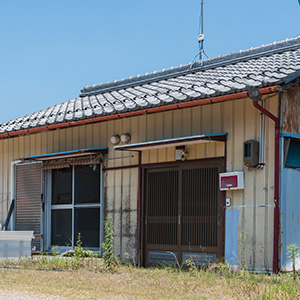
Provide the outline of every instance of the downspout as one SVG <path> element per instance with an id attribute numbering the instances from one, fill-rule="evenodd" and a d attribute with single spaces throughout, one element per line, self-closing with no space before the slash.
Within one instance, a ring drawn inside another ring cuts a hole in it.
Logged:
<path id="1" fill-rule="evenodd" d="M 262 169 L 264 168 L 264 144 L 265 126 L 265 114 L 261 112 L 260 123 L 260 135 L 259 152 L 259 168 Z M 262 107 L 265 108 L 265 101 L 262 102 Z"/>
<path id="2" fill-rule="evenodd" d="M 100 181 L 100 204 L 101 202 L 100 211 L 100 221 L 101 219 L 100 226 L 100 254 L 103 255 L 103 251 L 102 244 L 104 240 L 104 230 L 103 226 L 104 222 L 104 204 L 103 189 L 104 185 L 103 182 L 104 178 L 103 169 L 103 160 L 102 158 L 100 165 L 100 174 L 101 178 Z"/>
<path id="3" fill-rule="evenodd" d="M 11 197 L 10 202 L 11 204 L 14 198 L 15 200 L 15 166 L 23 161 L 19 160 L 16 160 L 11 162 L 11 171 L 10 188 L 10 193 Z M 11 226 L 10 227 L 11 232 L 14 228 L 14 214 L 12 214 L 10 222 Z"/>
<path id="4" fill-rule="evenodd" d="M 274 231 L 273 242 L 273 272 L 274 274 L 278 272 L 278 263 L 279 231 L 279 152 L 280 130 L 280 119 L 267 110 L 257 102 L 262 97 L 258 90 L 255 91 L 249 91 L 249 96 L 252 100 L 254 107 L 260 111 L 265 115 L 275 122 L 275 147 L 274 180 L 274 228 L 273 233 Z"/>
<path id="5" fill-rule="evenodd" d="M 142 153 L 140 150 L 138 153 L 138 166 L 139 164 L 138 173 L 138 262 L 140 267 L 142 263 L 141 258 L 141 252 L 142 254 L 141 247 L 141 236 L 142 238 L 141 231 L 141 222 L 142 218 L 141 213 L 141 209 L 142 191 Z"/>

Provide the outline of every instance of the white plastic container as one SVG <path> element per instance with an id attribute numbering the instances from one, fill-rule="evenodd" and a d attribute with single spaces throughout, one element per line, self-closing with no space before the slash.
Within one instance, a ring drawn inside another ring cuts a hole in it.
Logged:
<path id="1" fill-rule="evenodd" d="M 0 231 L 0 260 L 10 259 L 14 260 L 19 258 L 20 257 L 31 257 L 31 243 L 33 236 L 33 231 Z"/>

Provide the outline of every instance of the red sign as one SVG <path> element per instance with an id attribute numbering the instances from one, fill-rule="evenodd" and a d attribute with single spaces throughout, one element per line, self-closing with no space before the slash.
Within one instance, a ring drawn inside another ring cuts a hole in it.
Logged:
<path id="1" fill-rule="evenodd" d="M 237 175 L 233 175 L 231 176 L 222 176 L 221 179 L 221 189 L 226 189 L 237 188 L 238 186 L 238 177 Z"/>

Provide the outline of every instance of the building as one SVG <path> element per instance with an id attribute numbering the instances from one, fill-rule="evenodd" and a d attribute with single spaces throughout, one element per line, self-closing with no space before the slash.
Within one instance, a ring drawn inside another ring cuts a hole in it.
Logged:
<path id="1" fill-rule="evenodd" d="M 300 105 L 300 39 L 296 38 L 162 71 L 98 85 L 84 87 L 77 98 L 5 123 L 0 126 L 0 222 L 6 226 L 5 220 L 11 220 L 8 227 L 17 230 L 35 230 L 34 250 L 39 251 L 49 249 L 54 245 L 64 249 L 74 246 L 79 232 L 85 247 L 99 251 L 103 236 L 103 220 L 111 215 L 115 233 L 115 254 L 124 259 L 125 252 L 143 265 L 164 261 L 184 263 L 188 258 L 197 263 L 213 262 L 224 257 L 231 264 L 241 264 L 245 256 L 245 266 L 250 269 L 277 271 L 286 259 L 286 246 L 292 242 L 300 244 L 300 237 L 297 231 L 300 215 L 299 195 Z M 9 210 L 14 207 L 12 218 L 7 218 Z"/>

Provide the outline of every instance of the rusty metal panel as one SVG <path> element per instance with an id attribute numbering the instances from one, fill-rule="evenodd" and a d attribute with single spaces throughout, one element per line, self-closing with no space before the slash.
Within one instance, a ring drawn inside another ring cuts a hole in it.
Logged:
<path id="1" fill-rule="evenodd" d="M 294 90 L 288 90 L 286 93 L 282 94 L 282 133 L 288 133 L 298 135 L 300 134 L 300 104 L 299 106 L 300 100 L 300 91 Z"/>
<path id="2" fill-rule="evenodd" d="M 16 196 L 15 219 L 15 230 L 29 231 L 33 230 L 36 237 L 41 237 L 41 225 L 42 203 L 41 199 L 42 187 L 42 174 L 41 163 L 33 163 L 31 164 L 21 164 L 16 166 Z M 33 247 L 36 247 L 36 251 L 41 251 L 41 239 L 33 239 L 32 244 Z"/>

